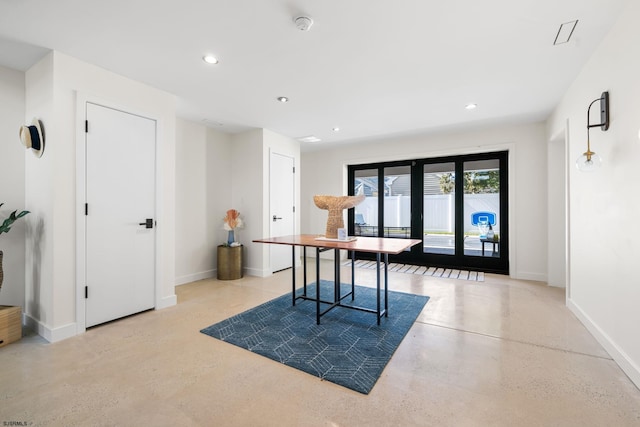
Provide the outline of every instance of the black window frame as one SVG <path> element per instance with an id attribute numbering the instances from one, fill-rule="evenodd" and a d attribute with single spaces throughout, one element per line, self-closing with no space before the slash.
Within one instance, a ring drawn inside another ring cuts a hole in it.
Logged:
<path id="1" fill-rule="evenodd" d="M 424 253 L 423 245 L 416 245 L 409 251 L 390 257 L 390 262 L 490 272 L 504 274 L 509 274 L 509 222 L 508 189 L 508 151 L 497 151 L 460 155 L 362 164 L 348 165 L 348 194 L 353 196 L 356 170 L 378 170 L 378 194 L 384 194 L 384 168 L 411 165 L 411 238 L 423 240 L 423 172 L 425 164 L 446 163 L 454 163 L 456 176 L 463 176 L 465 162 L 484 160 L 498 160 L 500 173 L 500 229 L 495 231 L 500 234 L 499 253 L 494 257 L 483 257 L 464 254 L 464 223 L 470 219 L 464 217 L 464 179 L 456 179 L 455 184 L 455 254 L 444 254 Z M 384 237 L 384 197 L 378 197 L 378 218 L 377 231 L 378 237 Z M 348 228 L 350 236 L 355 234 L 355 209 L 348 209 Z M 371 259 L 371 254 L 357 253 L 357 259 Z"/>

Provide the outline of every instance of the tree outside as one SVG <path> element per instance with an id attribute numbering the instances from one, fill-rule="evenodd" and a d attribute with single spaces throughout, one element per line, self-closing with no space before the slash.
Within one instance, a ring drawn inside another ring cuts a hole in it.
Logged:
<path id="1" fill-rule="evenodd" d="M 499 170 L 490 170 L 488 171 L 469 171 L 464 173 L 464 190 L 465 194 L 484 194 L 499 193 Z M 445 173 L 440 176 L 440 187 L 443 194 L 451 194 L 455 188 L 455 173 Z"/>

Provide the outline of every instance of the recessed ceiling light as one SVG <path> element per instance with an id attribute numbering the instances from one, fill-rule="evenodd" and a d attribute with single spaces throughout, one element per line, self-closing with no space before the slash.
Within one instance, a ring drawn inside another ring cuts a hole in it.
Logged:
<path id="1" fill-rule="evenodd" d="M 289 100 L 289 98 L 282 96 L 281 96 L 277 98 L 278 101 L 284 103 L 288 102 Z"/>
<path id="2" fill-rule="evenodd" d="M 470 103 L 465 106 L 465 109 L 469 110 L 473 110 L 473 109 L 477 108 L 477 104 L 473 103 Z"/>
<path id="3" fill-rule="evenodd" d="M 338 127 L 334 127 L 331 129 L 335 132 L 339 132 L 340 130 L 340 128 Z"/>
<path id="4" fill-rule="evenodd" d="M 206 55 L 203 57 L 203 61 L 209 64 L 216 64 L 219 62 L 217 58 L 212 55 Z"/>

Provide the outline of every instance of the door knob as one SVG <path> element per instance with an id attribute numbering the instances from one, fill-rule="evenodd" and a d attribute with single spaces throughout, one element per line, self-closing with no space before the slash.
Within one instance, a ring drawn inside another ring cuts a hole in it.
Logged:
<path id="1" fill-rule="evenodd" d="M 141 223 L 138 224 L 140 225 L 144 225 L 145 227 L 145 228 L 149 229 L 153 228 L 153 219 L 149 218 L 147 218 L 145 222 Z"/>
<path id="2" fill-rule="evenodd" d="M 282 219 L 282 217 L 278 217 L 275 215 L 273 215 L 273 221 L 274 223 L 277 219 L 278 220 Z"/>

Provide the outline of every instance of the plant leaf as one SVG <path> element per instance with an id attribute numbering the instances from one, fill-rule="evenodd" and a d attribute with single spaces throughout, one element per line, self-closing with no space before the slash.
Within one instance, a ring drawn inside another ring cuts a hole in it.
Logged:
<path id="1" fill-rule="evenodd" d="M 5 219 L 0 227 L 0 234 L 5 233 L 6 233 L 10 230 L 13 223 L 18 219 L 30 213 L 29 211 L 22 211 L 18 214 L 17 215 L 17 210 L 15 210 Z M 5 204 L 4 203 L 0 203 L 0 207 Z"/>
<path id="2" fill-rule="evenodd" d="M 30 213 L 30 211 L 23 211 L 19 213 L 16 217 L 16 219 L 18 219 Z"/>

